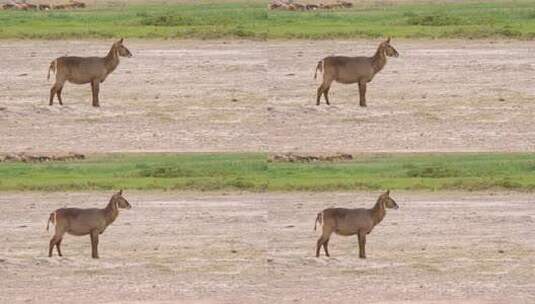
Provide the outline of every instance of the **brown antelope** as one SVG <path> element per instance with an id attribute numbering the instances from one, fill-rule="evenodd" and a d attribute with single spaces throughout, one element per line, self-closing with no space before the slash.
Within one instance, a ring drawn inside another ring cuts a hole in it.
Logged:
<path id="1" fill-rule="evenodd" d="M 382 221 L 386 214 L 386 208 L 399 209 L 398 205 L 390 196 L 390 190 L 380 195 L 374 207 L 370 209 L 360 208 L 353 209 L 339 208 L 328 208 L 317 214 L 314 229 L 316 231 L 316 224 L 320 223 L 322 230 L 322 234 L 317 241 L 316 254 L 319 258 L 321 246 L 323 246 L 326 256 L 329 257 L 328 246 L 330 237 L 333 232 L 339 235 L 345 236 L 358 235 L 359 247 L 359 257 L 364 259 L 366 256 L 365 251 L 366 235 L 370 233 L 374 227 Z"/>
<path id="2" fill-rule="evenodd" d="M 342 0 L 338 0 L 337 2 L 341 7 L 345 8 L 349 8 L 353 7 L 353 3 L 346 1 Z"/>
<path id="3" fill-rule="evenodd" d="M 51 8 L 51 6 L 47 4 L 39 4 L 38 6 L 39 10 L 50 10 Z"/>
<path id="4" fill-rule="evenodd" d="M 52 223 L 55 225 L 55 233 L 49 244 L 49 257 L 52 257 L 53 248 L 56 246 L 58 255 L 62 256 L 60 246 L 65 232 L 77 236 L 90 235 L 92 252 L 92 258 L 99 258 L 98 251 L 98 247 L 99 235 L 103 233 L 108 226 L 115 221 L 119 214 L 119 208 L 130 209 L 131 205 L 122 195 L 122 190 L 112 196 L 106 207 L 102 209 L 96 208 L 85 209 L 75 208 L 60 208 L 51 213 L 48 220 L 46 229 L 49 230 L 49 224 Z"/>
<path id="5" fill-rule="evenodd" d="M 86 6 L 87 5 L 83 2 L 78 1 L 74 0 L 70 0 L 70 5 L 74 8 L 85 8 Z"/>
<path id="6" fill-rule="evenodd" d="M 322 93 L 328 106 L 330 105 L 328 95 L 330 87 L 333 81 L 344 84 L 359 83 L 360 107 L 366 107 L 366 87 L 368 82 L 371 82 L 374 76 L 383 69 L 387 61 L 387 57 L 398 57 L 399 54 L 395 48 L 390 45 L 390 37 L 385 41 L 380 43 L 374 56 L 370 57 L 358 56 L 360 57 L 332 56 L 326 57 L 317 63 L 314 79 L 316 79 L 318 70 L 323 73 L 323 79 L 322 83 L 317 90 L 317 95 L 316 104 L 319 105 Z"/>
<path id="7" fill-rule="evenodd" d="M 60 105 L 63 105 L 61 95 L 63 87 L 66 81 L 76 84 L 82 84 L 91 83 L 92 91 L 92 105 L 99 108 L 99 93 L 100 83 L 104 82 L 108 75 L 115 70 L 119 63 L 119 57 L 132 57 L 131 53 L 123 44 L 123 38 L 113 44 L 109 52 L 105 57 L 82 57 L 66 56 L 57 58 L 50 63 L 47 79 L 49 79 L 51 70 L 56 73 L 56 80 L 50 91 L 49 105 L 53 104 L 54 95 L 56 94 Z"/>

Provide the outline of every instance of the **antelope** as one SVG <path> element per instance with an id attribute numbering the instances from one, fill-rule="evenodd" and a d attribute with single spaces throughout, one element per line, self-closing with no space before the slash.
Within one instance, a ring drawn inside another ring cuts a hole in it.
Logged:
<path id="1" fill-rule="evenodd" d="M 104 82 L 108 75 L 115 70 L 119 63 L 119 57 L 132 57 L 131 53 L 123 44 L 123 38 L 114 43 L 108 53 L 105 57 L 82 57 L 66 56 L 57 58 L 50 63 L 47 79 L 50 79 L 50 70 L 56 73 L 56 80 L 50 91 L 49 105 L 52 106 L 54 97 L 56 94 L 60 105 L 63 105 L 61 95 L 63 87 L 66 81 L 76 84 L 82 84 L 91 83 L 92 91 L 92 103 L 93 107 L 99 107 L 99 93 L 100 83 Z"/>
<path id="2" fill-rule="evenodd" d="M 345 8 L 349 8 L 353 7 L 353 3 L 346 1 L 342 0 L 338 0 L 337 2 L 341 7 Z"/>
<path id="3" fill-rule="evenodd" d="M 378 197 L 376 204 L 371 209 L 359 208 L 354 209 L 338 208 L 328 208 L 317 214 L 316 220 L 314 226 L 314 231 L 318 222 L 322 228 L 322 234 L 317 241 L 316 253 L 316 257 L 319 257 L 322 245 L 326 256 L 329 257 L 328 246 L 330 237 L 333 232 L 339 235 L 345 236 L 358 235 L 359 249 L 359 257 L 365 260 L 366 256 L 365 251 L 366 235 L 370 233 L 374 227 L 382 221 L 386 214 L 386 208 L 396 209 L 400 208 L 395 201 L 390 197 L 390 189 Z"/>
<path id="4" fill-rule="evenodd" d="M 383 69 L 387 61 L 387 57 L 398 57 L 399 54 L 395 48 L 390 45 L 391 37 L 380 43 L 375 54 L 371 57 L 357 56 L 359 57 L 335 56 L 326 57 L 317 63 L 314 79 L 316 79 L 318 70 L 323 73 L 323 79 L 322 83 L 317 90 L 317 94 L 316 105 L 320 105 L 320 99 L 323 94 L 327 105 L 330 105 L 328 95 L 330 87 L 333 81 L 344 84 L 349 84 L 358 83 L 359 87 L 359 93 L 360 97 L 359 102 L 361 107 L 366 107 L 366 89 L 367 83 L 371 82 L 375 75 Z"/>
<path id="5" fill-rule="evenodd" d="M 67 233 L 77 236 L 90 235 L 92 252 L 92 258 L 99 259 L 98 250 L 99 235 L 103 233 L 107 227 L 115 221 L 119 214 L 119 209 L 131 209 L 131 205 L 122 195 L 123 191 L 122 190 L 114 194 L 105 208 L 101 209 L 97 208 L 82 209 L 78 208 L 60 208 L 51 213 L 48 220 L 46 229 L 49 230 L 49 223 L 55 224 L 55 233 L 49 244 L 49 257 L 52 257 L 53 249 L 55 245 L 60 258 L 62 255 L 60 247 L 64 234 Z"/>
<path id="6" fill-rule="evenodd" d="M 70 5 L 74 8 L 85 8 L 86 6 L 87 5 L 83 2 L 78 1 L 74 0 L 70 0 Z"/>
<path id="7" fill-rule="evenodd" d="M 305 10 L 306 6 L 304 4 L 298 3 L 293 3 L 293 4 L 297 11 L 298 10 Z"/>
<path id="8" fill-rule="evenodd" d="M 319 8 L 324 9 L 333 9 L 334 7 L 334 5 L 332 4 L 326 4 L 320 3 L 319 6 Z"/>

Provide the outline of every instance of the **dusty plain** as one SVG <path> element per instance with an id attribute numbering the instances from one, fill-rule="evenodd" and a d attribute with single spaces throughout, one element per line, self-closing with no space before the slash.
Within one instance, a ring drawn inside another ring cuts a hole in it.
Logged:
<path id="1" fill-rule="evenodd" d="M 372 205 L 378 193 L 372 192 L 344 193 L 289 193 L 259 194 L 243 193 L 131 192 L 125 194 L 134 208 L 122 212 L 117 220 L 100 238 L 100 260 L 90 259 L 89 237 L 66 236 L 62 246 L 64 257 L 47 258 L 47 248 L 50 235 L 45 229 L 48 214 L 56 208 L 66 206 L 92 207 L 105 205 L 109 196 L 108 192 L 72 193 L 3 193 L 0 197 L 0 226 L 2 246 L 0 250 L 0 303 L 298 303 L 533 303 L 535 299 L 535 240 L 534 235 L 535 203 L 531 195 L 514 193 L 418 193 L 400 192 L 392 194 L 400 206 L 400 210 L 389 210 L 384 220 L 368 237 L 367 260 L 357 258 L 357 241 L 355 237 L 334 236 L 330 243 L 331 258 L 313 256 L 318 232 L 313 231 L 315 215 L 324 208 L 333 206 L 366 207 Z"/>
<path id="2" fill-rule="evenodd" d="M 167 41 L 131 40 L 125 42 L 135 57 L 122 60 L 118 68 L 101 86 L 101 109 L 91 108 L 90 86 L 67 84 L 63 92 L 65 106 L 48 106 L 49 91 L 52 81 L 45 80 L 50 60 L 62 55 L 105 55 L 113 41 L 3 41 L 0 48 L 4 64 L 0 72 L 0 120 L 2 120 L 0 152 L 75 151 L 84 153 L 97 152 L 159 151 L 178 152 L 234 151 L 311 152 L 372 152 L 535 151 L 535 125 L 531 123 L 535 111 L 533 77 L 535 66 L 535 49 L 531 42 L 513 41 L 473 41 L 447 40 L 431 41 L 394 39 L 392 43 L 399 51 L 401 57 L 392 59 L 368 87 L 368 108 L 358 107 L 358 86 L 334 84 L 331 90 L 332 106 L 315 106 L 315 94 L 319 81 L 312 78 L 318 61 L 326 55 L 372 55 L 379 40 L 324 41 Z"/>

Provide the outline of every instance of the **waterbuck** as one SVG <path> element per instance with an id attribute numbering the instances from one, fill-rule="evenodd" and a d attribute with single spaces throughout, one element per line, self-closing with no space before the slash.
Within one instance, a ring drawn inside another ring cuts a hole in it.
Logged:
<path id="1" fill-rule="evenodd" d="M 399 54 L 395 48 L 390 45 L 391 37 L 386 40 L 380 43 L 374 56 L 370 57 L 358 56 L 360 57 L 334 56 L 326 57 L 318 62 L 314 77 L 316 79 L 318 70 L 323 73 L 323 81 L 317 90 L 317 95 L 316 104 L 319 105 L 322 93 L 325 98 L 327 105 L 330 105 L 328 95 L 330 87 L 333 81 L 345 84 L 359 83 L 360 107 L 366 107 L 366 89 L 367 83 L 371 81 L 376 74 L 381 71 L 386 64 L 387 57 L 398 57 Z"/>
<path id="2" fill-rule="evenodd" d="M 386 208 L 398 209 L 399 208 L 395 201 L 390 196 L 390 191 L 388 191 L 379 196 L 376 203 L 373 208 L 369 209 L 361 208 L 352 209 L 340 208 L 328 208 L 317 214 L 314 229 L 316 231 L 316 224 L 319 222 L 322 228 L 322 234 L 317 241 L 316 254 L 319 258 L 321 245 L 323 246 L 326 256 L 330 256 L 328 250 L 328 245 L 330 237 L 333 232 L 339 235 L 345 236 L 358 235 L 359 247 L 359 257 L 364 259 L 366 256 L 365 251 L 366 235 L 370 233 L 374 227 L 382 221 L 386 214 Z"/>
<path id="3" fill-rule="evenodd" d="M 48 231 L 51 221 L 55 226 L 55 233 L 49 244 L 49 257 L 52 257 L 53 248 L 56 246 L 58 255 L 62 256 L 60 247 L 64 234 L 68 233 L 75 236 L 90 235 L 92 251 L 92 258 L 99 259 L 98 250 L 98 246 L 99 234 L 102 234 L 109 225 L 114 222 L 119 214 L 119 208 L 130 209 L 131 205 L 122 195 L 122 189 L 119 192 L 114 194 L 105 208 L 101 209 L 97 208 L 82 209 L 78 208 L 60 208 L 51 213 L 48 220 L 46 229 Z"/>
<path id="4" fill-rule="evenodd" d="M 75 84 L 83 84 L 90 83 L 92 88 L 92 105 L 99 108 L 99 89 L 100 83 L 104 82 L 107 76 L 115 70 L 119 63 L 119 56 L 124 57 L 132 57 L 131 53 L 123 44 L 123 38 L 113 44 L 108 54 L 104 57 L 83 57 L 65 56 L 57 58 L 50 63 L 47 79 L 50 79 L 50 71 L 56 72 L 56 80 L 50 91 L 50 96 L 49 105 L 52 105 L 54 96 L 56 94 L 60 105 L 63 105 L 61 95 L 65 80 Z"/>

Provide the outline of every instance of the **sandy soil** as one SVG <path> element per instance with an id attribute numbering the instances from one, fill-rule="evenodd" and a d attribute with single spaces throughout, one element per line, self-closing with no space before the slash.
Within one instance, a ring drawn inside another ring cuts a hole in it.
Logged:
<path id="1" fill-rule="evenodd" d="M 357 86 L 334 84 L 331 90 L 332 106 L 314 106 L 315 92 L 318 82 L 312 78 L 317 61 L 327 54 L 372 54 L 377 41 L 300 41 L 296 42 L 216 41 L 125 41 L 135 57 L 123 60 L 118 68 L 101 87 L 101 109 L 90 107 L 90 85 L 79 86 L 67 84 L 63 93 L 66 106 L 47 106 L 50 82 L 45 81 L 49 61 L 60 55 L 105 55 L 111 41 L 4 41 L 0 47 L 3 64 L 0 74 L 0 148 L 0 152 L 48 151 L 108 152 L 113 151 L 304 151 L 308 152 L 413 151 L 535 151 L 535 126 L 532 122 L 535 108 L 533 79 L 535 52 L 531 42 L 451 41 L 392 41 L 402 56 L 392 60 L 370 85 L 368 91 L 368 109 L 357 107 Z"/>
<path id="2" fill-rule="evenodd" d="M 323 208 L 334 206 L 358 207 L 371 205 L 378 193 L 217 194 L 132 192 L 126 194 L 134 208 L 123 212 L 117 220 L 103 235 L 100 242 L 100 260 L 90 259 L 89 238 L 66 236 L 63 246 L 64 257 L 46 258 L 49 235 L 44 228 L 49 211 L 62 206 L 101 206 L 107 201 L 109 193 L 0 193 L 0 232 L 3 245 L 0 249 L 0 303 L 322 303 L 533 303 L 535 299 L 535 240 L 534 236 L 535 204 L 532 197 L 523 194 L 393 193 L 401 209 L 387 213 L 385 220 L 369 235 L 367 248 L 368 260 L 357 259 L 356 238 L 335 236 L 330 242 L 331 258 L 313 256 L 317 234 L 312 230 L 315 214 Z"/>
<path id="3" fill-rule="evenodd" d="M 534 69 L 535 49 L 527 43 L 512 42 L 420 41 L 397 41 L 393 39 L 392 43 L 400 53 L 400 57 L 389 60 L 387 65 L 368 86 L 368 109 L 358 107 L 358 86 L 335 84 L 331 87 L 331 107 L 314 105 L 316 86 L 312 80 L 316 62 L 325 55 L 358 54 L 373 54 L 376 42 L 341 41 L 287 43 L 269 44 L 271 62 L 268 68 L 270 100 L 273 109 L 270 114 L 270 125 L 277 126 L 270 131 L 270 148 L 279 150 L 348 151 L 534 151 L 535 128 L 530 127 L 535 108 L 533 101 L 535 90 L 531 80 Z"/>

